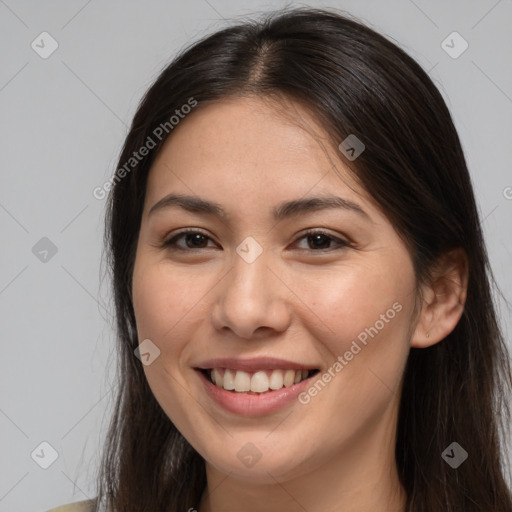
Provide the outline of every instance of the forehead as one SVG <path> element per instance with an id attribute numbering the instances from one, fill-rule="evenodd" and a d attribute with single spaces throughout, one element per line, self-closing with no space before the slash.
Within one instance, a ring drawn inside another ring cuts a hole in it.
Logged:
<path id="1" fill-rule="evenodd" d="M 224 100 L 200 106 L 174 129 L 155 160 L 149 175 L 147 195 L 148 201 L 153 203 L 171 191 L 218 198 L 220 202 L 242 200 L 248 203 L 261 201 L 276 202 L 283 199 L 284 194 L 294 199 L 305 195 L 314 195 L 338 192 L 346 197 L 370 199 L 333 148 L 333 143 L 326 132 L 308 112 L 297 103 L 289 101 L 284 103 L 255 97 Z"/>

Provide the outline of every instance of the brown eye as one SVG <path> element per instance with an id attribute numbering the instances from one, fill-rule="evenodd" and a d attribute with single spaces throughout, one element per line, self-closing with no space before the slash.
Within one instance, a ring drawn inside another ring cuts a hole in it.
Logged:
<path id="1" fill-rule="evenodd" d="M 330 251 L 329 245 L 334 241 L 338 249 L 346 247 L 350 245 L 347 241 L 334 237 L 326 232 L 319 230 L 310 230 L 303 236 L 296 240 L 296 242 L 300 240 L 307 239 L 308 243 L 307 249 L 315 252 Z M 333 249 L 336 250 L 336 247 Z"/>
<path id="2" fill-rule="evenodd" d="M 201 249 L 206 248 L 207 242 L 208 240 L 212 240 L 208 236 L 201 232 L 196 230 L 187 230 L 179 233 L 170 239 L 163 243 L 163 247 L 179 250 L 196 249 Z M 185 246 L 177 244 L 182 238 L 185 242 Z"/>

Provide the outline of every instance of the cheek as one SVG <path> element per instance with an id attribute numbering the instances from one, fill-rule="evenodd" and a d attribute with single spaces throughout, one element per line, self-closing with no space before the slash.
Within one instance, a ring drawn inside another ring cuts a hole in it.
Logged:
<path id="1" fill-rule="evenodd" d="M 194 429 L 190 426 L 197 420 L 192 407 L 192 418 L 188 414 L 190 395 L 181 392 L 187 385 L 188 374 L 184 375 L 179 367 L 180 357 L 187 345 L 187 316 L 202 294 L 184 279 L 182 283 L 175 277 L 180 274 L 175 271 L 171 275 L 170 271 L 157 262 L 146 263 L 142 256 L 136 263 L 133 276 L 133 302 L 139 341 L 150 339 L 160 350 L 159 356 L 149 365 L 143 365 L 144 373 L 155 398 L 167 415 L 181 432 L 189 432 Z"/>
<path id="2" fill-rule="evenodd" d="M 162 343 L 181 327 L 181 322 L 186 320 L 186 316 L 205 293 L 197 286 L 191 285 L 191 280 L 179 279 L 179 272 L 171 271 L 156 263 L 146 265 L 142 261 L 135 265 L 133 280 L 133 302 L 139 339 L 148 338 L 158 340 Z"/>
<path id="3" fill-rule="evenodd" d="M 329 374 L 324 378 L 340 391 L 330 398 L 340 407 L 352 404 L 353 410 L 364 415 L 359 409 L 361 401 L 384 405 L 389 398 L 389 391 L 396 388 L 401 378 L 409 350 L 408 335 L 413 305 L 414 272 L 408 260 L 401 261 L 397 258 L 397 265 L 392 265 L 388 259 L 380 264 L 346 266 L 328 274 L 317 274 L 313 280 L 305 277 L 295 283 L 300 291 L 297 295 L 309 306 L 310 329 L 315 339 L 323 345 L 325 360 L 331 362 Z M 319 401 L 328 398 L 325 394 Z"/>
<path id="4" fill-rule="evenodd" d="M 305 304 L 311 320 L 310 326 L 316 325 L 317 335 L 320 340 L 327 333 L 339 346 L 340 351 L 344 348 L 344 342 L 350 341 L 376 324 L 378 331 L 388 331 L 391 324 L 401 323 L 407 316 L 408 304 L 413 296 L 410 292 L 414 285 L 414 276 L 412 270 L 403 265 L 400 271 L 383 261 L 380 265 L 345 265 L 328 272 L 305 273 L 289 276 L 289 280 L 294 283 L 293 290 L 301 303 Z"/>

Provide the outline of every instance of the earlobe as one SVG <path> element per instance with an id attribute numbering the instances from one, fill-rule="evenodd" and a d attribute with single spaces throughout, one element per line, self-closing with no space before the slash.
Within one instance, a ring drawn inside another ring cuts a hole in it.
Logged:
<path id="1" fill-rule="evenodd" d="M 452 332 L 462 316 L 467 295 L 468 275 L 468 265 L 466 253 L 460 248 L 445 253 L 439 260 L 433 272 L 431 284 L 425 285 L 423 292 L 423 301 L 416 326 L 411 341 L 411 346 L 417 348 L 425 348 L 433 345 L 441 341 Z"/>

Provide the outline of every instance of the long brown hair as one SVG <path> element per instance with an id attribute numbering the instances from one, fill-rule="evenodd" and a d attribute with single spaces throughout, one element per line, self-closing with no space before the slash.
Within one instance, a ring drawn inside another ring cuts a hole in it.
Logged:
<path id="1" fill-rule="evenodd" d="M 204 461 L 182 436 L 155 400 L 135 352 L 138 342 L 131 293 L 131 282 L 148 174 L 155 157 L 167 137 L 173 135 L 169 120 L 174 111 L 194 98 L 198 105 L 251 93 L 264 97 L 285 97 L 305 105 L 331 136 L 335 147 L 351 133 L 363 140 L 366 148 L 356 161 L 348 162 L 356 178 L 373 197 L 409 247 L 418 283 L 426 280 L 435 261 L 448 249 L 459 247 L 466 252 L 469 264 L 469 284 L 464 314 L 454 330 L 443 341 L 425 349 L 411 349 L 403 380 L 396 444 L 396 461 L 400 478 L 407 494 L 407 512 L 512 512 L 512 497 L 506 482 L 502 443 L 510 417 L 508 398 L 512 383 L 509 357 L 497 320 L 491 289 L 492 279 L 472 186 L 461 145 L 450 114 L 437 88 L 418 64 L 396 45 L 357 21 L 332 9 L 294 8 L 271 13 L 260 20 L 245 22 L 220 30 L 185 49 L 161 73 L 141 101 L 124 144 L 109 197 L 105 238 L 109 268 L 112 276 L 118 336 L 118 390 L 98 476 L 98 500 L 108 512 L 182 512 L 197 506 L 206 484 Z M 454 441 L 469 453 L 468 459 L 455 470 L 440 455 Z M 144 158 L 130 160 L 150 138 L 154 146 Z M 167 123 L 167 130 L 156 137 L 154 129 Z"/>

